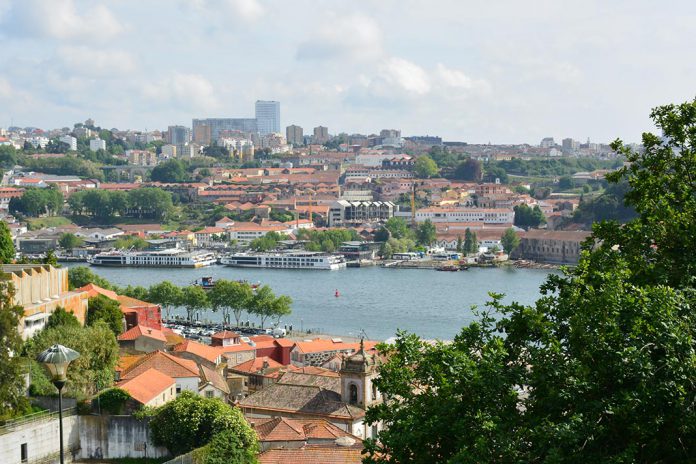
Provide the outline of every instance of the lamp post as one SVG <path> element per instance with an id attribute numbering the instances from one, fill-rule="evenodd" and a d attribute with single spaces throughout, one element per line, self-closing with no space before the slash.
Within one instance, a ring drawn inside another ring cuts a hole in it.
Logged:
<path id="1" fill-rule="evenodd" d="M 80 356 L 78 352 L 59 344 L 55 344 L 44 351 L 37 356 L 37 361 L 44 364 L 48 369 L 52 376 L 52 381 L 58 390 L 59 394 L 59 426 L 60 448 L 60 464 L 64 464 L 63 434 L 62 411 L 62 390 L 67 380 L 67 368 L 69 364 Z"/>

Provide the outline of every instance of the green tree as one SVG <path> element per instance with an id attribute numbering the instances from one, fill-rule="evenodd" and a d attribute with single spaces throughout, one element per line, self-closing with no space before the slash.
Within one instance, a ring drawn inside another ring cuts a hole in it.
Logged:
<path id="1" fill-rule="evenodd" d="M 207 294 L 200 286 L 194 285 L 190 285 L 182 289 L 181 305 L 184 307 L 187 313 L 187 320 L 191 321 L 195 320 L 195 317 L 198 312 L 209 307 L 210 305 Z"/>
<path id="2" fill-rule="evenodd" d="M 696 233 L 696 196 L 692 176 L 696 169 L 696 101 L 656 108 L 651 115 L 663 135 L 643 134 L 643 152 L 637 154 L 617 140 L 612 149 L 625 155 L 631 164 L 608 177 L 612 183 L 626 178 L 630 187 L 625 200 L 639 216 L 622 226 L 615 222 L 596 223 L 592 236 L 585 244 L 577 267 L 549 277 L 541 289 L 542 297 L 532 306 L 500 304 L 501 295 L 494 295 L 488 306 L 495 317 L 484 311 L 477 321 L 464 328 L 451 345 L 427 346 L 414 336 L 401 334 L 394 345 L 382 347 L 387 360 L 375 385 L 391 400 L 367 411 L 366 423 L 383 422 L 387 428 L 367 444 L 370 462 L 691 462 L 696 460 L 696 420 L 694 380 L 696 376 L 696 324 L 694 283 L 696 275 L 696 252 L 679 241 Z"/>
<path id="3" fill-rule="evenodd" d="M 152 188 L 147 187 L 128 191 L 128 203 L 131 213 L 137 216 L 138 218 L 149 217 L 161 219 L 171 212 L 173 206 L 171 194 L 159 188 Z"/>
<path id="4" fill-rule="evenodd" d="M 416 233 L 417 241 L 420 245 L 426 246 L 426 247 L 431 245 L 437 240 L 437 236 L 436 229 L 433 223 L 428 219 L 418 225 Z"/>
<path id="5" fill-rule="evenodd" d="M 156 445 L 164 446 L 174 455 L 182 454 L 210 443 L 214 436 L 224 431 L 230 434 L 234 434 L 234 441 L 240 448 L 249 450 L 255 453 L 258 449 L 258 440 L 256 434 L 246 421 L 242 414 L 240 409 L 230 406 L 217 399 L 203 397 L 188 391 L 184 391 L 174 400 L 167 403 L 156 410 L 150 424 L 153 440 Z M 232 439 L 228 434 L 227 439 Z"/>
<path id="6" fill-rule="evenodd" d="M 230 321 L 230 312 L 235 316 L 236 326 L 239 326 L 242 313 L 250 307 L 253 296 L 253 292 L 249 284 L 221 279 L 220 279 L 215 282 L 213 289 L 209 293 L 209 300 L 214 311 L 221 310 L 223 317 L 223 323 L 228 324 Z"/>
<path id="7" fill-rule="evenodd" d="M 99 406 L 102 411 L 114 415 L 122 415 L 126 411 L 124 411 L 126 403 L 132 396 L 127 391 L 117 387 L 113 387 L 100 392 L 98 396 Z"/>
<path id="8" fill-rule="evenodd" d="M 496 182 L 497 179 L 503 184 L 507 184 L 509 181 L 508 175 L 505 169 L 501 166 L 493 163 L 489 163 L 485 168 L 485 171 L 482 180 L 486 182 Z"/>
<path id="9" fill-rule="evenodd" d="M 186 166 L 181 160 L 168 160 L 155 167 L 151 172 L 150 176 L 152 180 L 165 183 L 177 183 L 189 181 L 189 176 L 186 170 Z"/>
<path id="10" fill-rule="evenodd" d="M 71 250 L 80 246 L 85 242 L 83 240 L 72 233 L 64 233 L 60 235 L 59 243 L 60 247 L 66 250 Z"/>
<path id="11" fill-rule="evenodd" d="M 232 430 L 224 430 L 214 436 L 210 442 L 205 448 L 205 458 L 202 464 L 254 464 L 258 462 L 256 455 L 258 451 L 258 446 L 248 446 L 241 440 L 236 431 Z"/>
<path id="12" fill-rule="evenodd" d="M 282 235 L 276 232 L 267 232 L 265 236 L 255 239 L 250 242 L 250 249 L 257 251 L 268 251 L 277 248 L 278 242 L 283 239 Z"/>
<path id="13" fill-rule="evenodd" d="M 567 175 L 560 177 L 558 184 L 560 190 L 568 190 L 574 188 L 574 181 L 572 177 L 572 176 Z"/>
<path id="14" fill-rule="evenodd" d="M 136 236 L 121 236 L 114 242 L 114 247 L 118 249 L 131 249 L 142 250 L 148 247 L 149 243 L 144 239 L 140 237 Z"/>
<path id="15" fill-rule="evenodd" d="M 72 289 L 80 288 L 90 283 L 92 283 L 102 288 L 112 290 L 115 288 L 104 278 L 92 272 L 90 268 L 86 266 L 76 266 L 68 269 L 68 277 L 69 287 Z"/>
<path id="16" fill-rule="evenodd" d="M 391 259 L 393 255 L 393 249 L 391 245 L 387 242 L 383 242 L 380 247 L 379 253 L 382 258 L 385 259 Z"/>
<path id="17" fill-rule="evenodd" d="M 168 281 L 163 281 L 149 287 L 147 301 L 160 305 L 165 312 L 165 318 L 170 319 L 170 312 L 172 308 L 180 305 L 183 297 L 183 293 L 180 287 L 177 286 Z"/>
<path id="18" fill-rule="evenodd" d="M 0 221 L 0 264 L 5 264 L 14 262 L 16 252 L 9 228 L 4 221 Z"/>
<path id="19" fill-rule="evenodd" d="M 0 420 L 20 415 L 28 409 L 28 403 L 24 394 L 24 363 L 18 355 L 21 351 L 22 341 L 20 334 L 17 328 L 24 313 L 23 307 L 13 304 L 15 290 L 7 275 L 0 275 Z"/>
<path id="20" fill-rule="evenodd" d="M 479 249 L 479 245 L 476 233 L 467 228 L 465 231 L 465 236 L 463 245 L 463 249 L 466 254 L 471 254 L 478 253 Z"/>
<path id="21" fill-rule="evenodd" d="M 261 321 L 261 328 L 265 327 L 265 323 L 268 318 L 274 318 L 278 319 L 283 316 L 291 313 L 291 309 L 292 299 L 286 295 L 276 297 L 269 286 L 264 285 L 256 289 L 249 305 L 249 312 L 259 317 Z"/>
<path id="22" fill-rule="evenodd" d="M 464 246 L 463 241 L 461 236 L 460 234 L 457 238 L 456 251 L 460 253 L 462 253 L 464 250 Z"/>
<path id="23" fill-rule="evenodd" d="M 119 302 L 111 299 L 103 295 L 99 295 L 88 299 L 87 325 L 91 326 L 100 321 L 104 322 L 116 336 L 123 332 L 123 314 L 120 308 Z"/>
<path id="24" fill-rule="evenodd" d="M 429 178 L 433 177 L 437 175 L 439 171 L 437 165 L 434 160 L 427 155 L 422 155 L 416 159 L 414 167 L 414 171 L 415 175 L 419 178 Z"/>
<path id="25" fill-rule="evenodd" d="M 509 255 L 518 247 L 520 243 L 520 239 L 518 235 L 512 227 L 506 229 L 501 237 L 501 243 L 505 252 Z"/>
<path id="26" fill-rule="evenodd" d="M 411 235 L 411 231 L 408 226 L 408 225 L 404 219 L 399 217 L 390 217 L 386 222 L 384 227 L 388 230 L 393 238 L 398 239 L 409 237 Z"/>
<path id="27" fill-rule="evenodd" d="M 540 227 L 539 226 L 546 223 L 545 216 L 537 204 L 532 208 L 525 204 L 514 206 L 514 224 L 525 229 Z"/>
<path id="28" fill-rule="evenodd" d="M 72 312 L 67 312 L 64 308 L 59 306 L 52 312 L 48 319 L 46 323 L 45 328 L 52 328 L 62 326 L 70 326 L 79 327 L 80 323 L 77 319 Z"/>
<path id="29" fill-rule="evenodd" d="M 63 325 L 42 330 L 31 339 L 26 342 L 24 352 L 29 359 L 33 360 L 41 352 L 56 343 L 72 348 L 80 353 L 80 357 L 72 362 L 67 372 L 68 380 L 64 392 L 68 396 L 82 398 L 90 396 L 96 393 L 98 389 L 107 387 L 113 384 L 114 369 L 118 360 L 119 347 L 113 332 L 104 322 L 97 322 L 94 326 L 84 327 L 69 325 Z M 55 395 L 55 387 L 48 381 L 45 371 L 32 360 L 32 383 L 34 393 L 38 395 Z"/>
<path id="30" fill-rule="evenodd" d="M 464 161 L 459 164 L 455 170 L 454 174 L 454 178 L 456 179 L 475 182 L 479 182 L 482 177 L 482 166 L 480 161 L 468 157 Z"/>

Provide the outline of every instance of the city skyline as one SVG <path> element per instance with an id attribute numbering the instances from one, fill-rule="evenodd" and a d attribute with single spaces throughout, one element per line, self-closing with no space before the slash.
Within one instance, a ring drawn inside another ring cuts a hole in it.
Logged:
<path id="1" fill-rule="evenodd" d="M 287 3 L 255 0 L 138 3 L 139 15 L 131 15 L 134 1 L 102 2 L 96 6 L 79 0 L 0 1 L 0 35 L 5 45 L 5 59 L 0 64 L 0 126 L 59 127 L 91 117 L 104 127 L 161 130 L 172 125 L 188 125 L 193 118 L 249 117 L 257 99 L 281 101 L 283 111 L 280 132 L 294 123 L 308 131 L 320 125 L 329 127 L 330 133 L 372 133 L 384 128 L 400 128 L 404 135 L 437 134 L 445 139 L 479 143 L 535 143 L 547 136 L 606 142 L 618 137 L 637 142 L 642 131 L 653 129 L 646 115 L 653 106 L 692 98 L 696 66 L 683 58 L 695 43 L 690 30 L 696 7 L 688 2 L 677 2 L 668 9 L 654 8 L 650 2 L 621 2 L 609 6 L 588 2 L 519 4 L 511 1 L 488 6 L 443 2 L 437 6 L 420 2 L 334 2 L 327 8 L 312 8 L 310 2 Z M 169 24 L 170 28 L 153 27 L 152 17 Z M 240 60 L 226 60 L 232 54 Z"/>

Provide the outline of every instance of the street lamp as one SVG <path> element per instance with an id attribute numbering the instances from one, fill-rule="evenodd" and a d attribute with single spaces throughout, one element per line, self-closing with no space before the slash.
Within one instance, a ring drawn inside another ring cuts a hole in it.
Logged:
<path id="1" fill-rule="evenodd" d="M 37 357 L 37 361 L 44 364 L 48 369 L 52 376 L 52 381 L 58 390 L 59 394 L 59 423 L 60 445 L 60 463 L 64 464 L 63 435 L 62 410 L 62 390 L 67 380 L 67 368 L 69 364 L 80 356 L 78 352 L 59 344 L 55 344 L 42 352 Z"/>

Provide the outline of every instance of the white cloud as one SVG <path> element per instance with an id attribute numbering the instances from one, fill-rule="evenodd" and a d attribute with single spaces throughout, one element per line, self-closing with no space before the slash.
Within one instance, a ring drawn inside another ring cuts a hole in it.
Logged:
<path id="1" fill-rule="evenodd" d="M 70 73 L 75 73 L 83 76 L 98 77 L 112 77 L 121 76 L 128 73 L 132 73 L 136 68 L 136 64 L 135 60 L 131 54 L 122 50 L 94 49 L 84 46 L 64 46 L 57 49 L 57 55 L 66 71 Z"/>
<path id="2" fill-rule="evenodd" d="M 265 14 L 265 9 L 258 0 L 227 0 L 227 3 L 232 10 L 241 17 L 246 20 L 253 21 L 258 19 Z"/>
<path id="3" fill-rule="evenodd" d="M 11 32 L 21 36 L 47 37 L 64 40 L 69 39 L 77 39 L 99 41 L 110 39 L 119 35 L 125 28 L 105 5 L 91 5 L 87 8 L 78 9 L 73 0 L 16 0 L 9 9 L 3 22 L 7 25 Z"/>
<path id="4" fill-rule="evenodd" d="M 310 38 L 301 43 L 295 56 L 300 60 L 338 60 L 346 58 L 353 59 L 373 59 L 383 56 L 383 39 L 382 32 L 378 24 L 373 18 L 359 14 L 340 15 L 330 14 L 323 18 L 316 30 L 311 34 Z"/>
<path id="5" fill-rule="evenodd" d="M 411 94 L 422 95 L 429 93 L 431 89 L 430 78 L 424 69 L 414 63 L 401 58 L 394 57 L 389 59 L 381 66 L 379 75 L 388 86 L 395 86 Z"/>
<path id="6" fill-rule="evenodd" d="M 202 76 L 197 74 L 192 74 L 174 73 L 173 75 L 157 82 L 153 82 L 143 85 L 142 92 L 143 97 L 151 101 L 164 107 L 175 108 L 178 110 L 200 110 L 213 111 L 220 107 L 219 101 L 216 96 L 214 87 L 209 80 Z"/>

